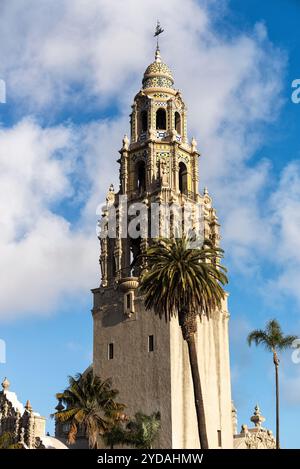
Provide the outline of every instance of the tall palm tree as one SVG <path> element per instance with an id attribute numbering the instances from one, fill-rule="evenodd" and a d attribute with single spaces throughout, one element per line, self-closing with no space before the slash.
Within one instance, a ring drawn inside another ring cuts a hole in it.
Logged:
<path id="1" fill-rule="evenodd" d="M 279 379 L 278 372 L 279 364 L 278 351 L 281 351 L 291 346 L 293 342 L 297 337 L 296 336 L 288 335 L 284 336 L 282 332 L 280 324 L 274 319 L 269 321 L 266 325 L 265 330 L 260 329 L 252 331 L 247 338 L 250 347 L 253 341 L 256 346 L 261 345 L 265 346 L 265 348 L 273 354 L 273 361 L 275 368 L 275 376 L 276 398 L 276 449 L 280 449 L 279 421 Z"/>
<path id="2" fill-rule="evenodd" d="M 195 340 L 195 334 L 197 330 L 197 316 L 205 314 L 209 317 L 211 313 L 220 307 L 225 295 L 222 286 L 227 283 L 226 270 L 220 263 L 223 253 L 221 249 L 214 247 L 210 241 L 206 240 L 200 249 L 191 248 L 188 237 L 154 240 L 144 256 L 146 267 L 141 277 L 140 288 L 144 298 L 146 310 L 153 309 L 156 314 L 168 320 L 177 315 L 181 327 L 183 338 L 187 343 L 193 384 L 196 411 L 200 444 L 202 449 L 208 448 L 208 442 L 202 391 Z"/>
<path id="3" fill-rule="evenodd" d="M 110 379 L 102 381 L 99 377 L 94 375 L 91 368 L 86 373 L 82 374 L 78 373 L 75 377 L 69 376 L 69 386 L 64 392 L 56 394 L 57 399 L 64 404 L 66 408 L 58 411 L 53 415 L 57 421 L 71 424 L 68 436 L 68 443 L 74 445 L 79 428 L 83 430 L 88 439 L 90 448 L 99 448 L 99 437 L 109 430 L 115 421 L 123 415 L 124 405 L 116 402 L 115 400 L 118 394 L 117 390 L 113 389 Z"/>

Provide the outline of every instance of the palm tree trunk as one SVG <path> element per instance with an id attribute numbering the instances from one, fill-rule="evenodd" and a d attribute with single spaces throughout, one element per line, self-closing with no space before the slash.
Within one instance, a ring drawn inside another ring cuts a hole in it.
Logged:
<path id="1" fill-rule="evenodd" d="M 198 426 L 198 431 L 201 449 L 209 449 L 208 442 L 206 426 L 204 405 L 202 391 L 200 376 L 199 372 L 197 354 L 195 342 L 195 334 L 190 334 L 187 340 L 189 354 L 189 358 L 191 370 L 193 384 L 195 404 Z"/>
<path id="2" fill-rule="evenodd" d="M 276 449 L 280 449 L 280 445 L 279 428 L 279 388 L 278 369 L 278 364 L 277 360 L 274 359 L 275 370 L 275 374 L 276 394 Z"/>

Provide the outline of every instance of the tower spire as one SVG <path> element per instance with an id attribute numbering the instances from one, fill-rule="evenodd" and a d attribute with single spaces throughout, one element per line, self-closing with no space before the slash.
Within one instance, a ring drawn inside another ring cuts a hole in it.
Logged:
<path id="1" fill-rule="evenodd" d="M 161 63 L 161 58 L 160 51 L 158 43 L 157 44 L 155 55 L 155 62 L 157 63 Z"/>

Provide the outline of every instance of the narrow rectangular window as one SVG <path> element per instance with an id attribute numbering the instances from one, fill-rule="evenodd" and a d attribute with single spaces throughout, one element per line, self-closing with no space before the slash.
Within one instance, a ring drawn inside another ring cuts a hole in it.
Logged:
<path id="1" fill-rule="evenodd" d="M 128 293 L 126 297 L 127 303 L 127 309 L 130 309 L 131 307 L 131 295 L 129 294 Z"/>
<path id="2" fill-rule="evenodd" d="M 113 343 L 109 343 L 108 348 L 108 359 L 110 360 L 114 358 L 114 345 Z"/>
<path id="3" fill-rule="evenodd" d="M 218 446 L 221 447 L 222 447 L 222 439 L 221 430 L 217 430 L 218 438 Z"/>
<path id="4" fill-rule="evenodd" d="M 153 335 L 149 335 L 148 338 L 148 352 L 153 352 L 154 350 L 154 337 Z"/>

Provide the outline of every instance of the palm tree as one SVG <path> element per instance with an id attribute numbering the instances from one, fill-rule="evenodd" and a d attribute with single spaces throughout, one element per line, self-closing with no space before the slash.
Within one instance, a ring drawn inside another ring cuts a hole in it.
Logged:
<path id="1" fill-rule="evenodd" d="M 123 445 L 127 443 L 126 432 L 121 422 L 116 422 L 110 429 L 110 430 L 106 432 L 103 436 L 104 440 L 106 444 L 110 449 L 114 449 L 115 445 Z"/>
<path id="2" fill-rule="evenodd" d="M 160 413 L 156 412 L 150 415 L 146 415 L 140 412 L 135 414 L 134 419 L 130 421 L 127 425 L 127 432 L 125 437 L 127 444 L 131 445 L 138 449 L 151 449 L 154 442 L 158 435 L 161 426 L 160 419 Z"/>
<path id="3" fill-rule="evenodd" d="M 220 308 L 225 295 L 222 285 L 227 284 L 226 269 L 218 263 L 223 256 L 223 250 L 215 247 L 206 239 L 201 248 L 191 248 L 187 237 L 182 238 L 154 240 L 144 256 L 146 268 L 141 278 L 140 288 L 144 298 L 146 310 L 152 309 L 161 317 L 165 317 L 166 321 L 171 320 L 172 316 L 177 316 L 181 327 L 183 338 L 187 343 L 192 377 L 200 443 L 202 449 L 208 448 L 208 443 L 201 383 L 199 372 L 195 340 L 195 334 L 197 330 L 197 316 L 204 314 L 209 317 L 212 311 Z"/>
<path id="4" fill-rule="evenodd" d="M 93 370 L 89 369 L 86 373 L 82 374 L 78 373 L 75 377 L 69 376 L 69 387 L 62 393 L 56 393 L 57 399 L 64 404 L 66 408 L 59 410 L 53 415 L 57 421 L 71 424 L 68 436 L 68 443 L 74 445 L 79 428 L 83 430 L 88 439 L 90 448 L 98 448 L 99 444 L 99 436 L 103 436 L 119 418 L 123 415 L 124 405 L 116 402 L 115 400 L 119 392 L 112 388 L 111 380 L 108 379 L 103 381 L 97 376 L 93 375 Z"/>
<path id="5" fill-rule="evenodd" d="M 106 445 L 113 449 L 115 445 L 125 445 L 141 449 L 151 449 L 154 442 L 159 432 L 161 424 L 160 423 L 160 413 L 158 412 L 148 415 L 139 412 L 136 413 L 134 418 L 129 421 L 126 426 L 122 425 L 126 421 L 116 423 L 111 429 L 110 431 L 105 433 L 104 438 Z"/>
<path id="6" fill-rule="evenodd" d="M 267 322 L 265 330 L 258 329 L 253 331 L 249 334 L 247 339 L 250 347 L 253 341 L 257 347 L 260 344 L 265 346 L 265 348 L 273 354 L 273 361 L 275 368 L 275 376 L 276 398 L 276 449 L 280 449 L 279 426 L 279 383 L 278 374 L 279 360 L 277 352 L 285 349 L 291 346 L 293 342 L 297 337 L 296 336 L 288 335 L 284 336 L 282 332 L 280 324 L 274 319 Z"/>

